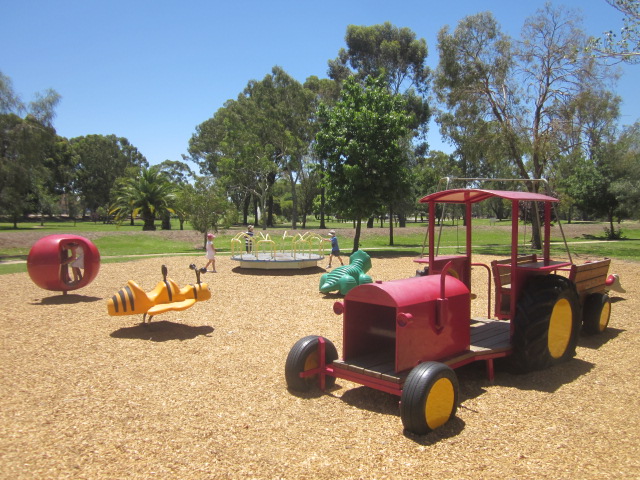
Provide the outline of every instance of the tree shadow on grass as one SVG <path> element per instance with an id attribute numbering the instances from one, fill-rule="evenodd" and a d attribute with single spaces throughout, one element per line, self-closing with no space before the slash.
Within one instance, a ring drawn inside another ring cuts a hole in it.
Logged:
<path id="1" fill-rule="evenodd" d="M 110 336 L 114 338 L 146 340 L 157 342 L 162 342 L 172 340 L 188 340 L 193 339 L 199 336 L 209 336 L 215 329 L 210 326 L 201 326 L 197 327 L 166 321 L 152 322 L 148 324 L 140 324 L 130 327 L 123 327 L 113 332 Z"/>
<path id="2" fill-rule="evenodd" d="M 74 294 L 68 294 L 66 295 L 57 295 L 55 296 L 42 298 L 39 302 L 35 301 L 31 303 L 34 305 L 60 305 L 95 302 L 99 301 L 104 299 L 100 297 L 89 296 Z"/>

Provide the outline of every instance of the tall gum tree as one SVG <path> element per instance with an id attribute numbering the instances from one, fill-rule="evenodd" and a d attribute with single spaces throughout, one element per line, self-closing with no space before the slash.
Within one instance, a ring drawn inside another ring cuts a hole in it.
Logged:
<path id="1" fill-rule="evenodd" d="M 22 215 L 34 209 L 33 202 L 29 199 L 36 199 L 36 204 L 41 203 L 45 196 L 44 186 L 47 182 L 46 160 L 54 146 L 57 138 L 53 123 L 55 108 L 60 99 L 60 95 L 52 89 L 35 95 L 34 100 L 25 105 L 13 89 L 11 79 L 0 71 L 0 211 L 10 216 L 15 229 Z"/>
<path id="2" fill-rule="evenodd" d="M 619 62 L 636 63 L 640 62 L 640 2 L 637 0 L 606 0 L 607 3 L 620 12 L 623 16 L 623 25 L 618 34 L 611 30 L 604 32 L 601 37 L 591 37 L 585 50 L 597 58 L 615 63 Z"/>
<path id="3" fill-rule="evenodd" d="M 307 197 L 303 200 L 309 207 L 313 204 L 315 196 L 312 188 L 305 188 L 305 183 L 316 182 L 319 196 L 319 203 L 318 207 L 320 218 L 319 228 L 323 229 L 327 228 L 325 223 L 326 203 L 326 189 L 325 184 L 321 180 L 324 174 L 326 167 L 324 159 L 316 155 L 313 147 L 314 142 L 313 140 L 309 153 L 309 168 L 307 169 L 308 175 L 303 176 L 301 184 L 304 190 L 303 195 Z M 320 79 L 316 76 L 310 76 L 305 80 L 304 87 L 308 90 L 312 92 L 314 96 L 313 101 L 314 106 L 311 120 L 311 124 L 314 131 L 314 138 L 319 128 L 319 123 L 317 118 L 318 108 L 321 102 L 327 105 L 333 105 L 340 98 L 340 81 L 332 79 Z M 303 228 L 305 228 L 304 224 L 305 220 L 303 217 Z"/>
<path id="4" fill-rule="evenodd" d="M 125 138 L 112 135 L 101 135 L 93 134 L 85 136 L 72 138 L 69 142 L 76 161 L 76 179 L 78 190 L 82 196 L 85 207 L 95 213 L 100 207 L 107 208 L 111 199 L 111 191 L 115 186 L 118 178 L 138 175 L 141 169 L 149 167 L 145 157 Z"/>
<path id="5" fill-rule="evenodd" d="M 504 155 L 504 161 L 512 165 L 520 178 L 539 181 L 546 174 L 550 162 L 558 152 L 556 141 L 560 107 L 584 90 L 592 87 L 599 88 L 603 74 L 592 57 L 578 54 L 576 48 L 586 44 L 587 38 L 580 26 L 580 17 L 576 12 L 547 5 L 525 21 L 520 40 L 515 42 L 503 33 L 492 14 L 486 12 L 463 18 L 452 33 L 447 26 L 438 33 L 438 45 L 440 57 L 433 87 L 438 99 L 447 111 L 448 115 L 439 115 L 437 120 L 447 128 L 479 122 L 488 122 L 495 135 L 494 147 Z M 540 249 L 541 242 L 538 216 L 533 214 L 532 246 Z M 538 191 L 540 182 L 526 182 L 529 191 Z"/>
<path id="6" fill-rule="evenodd" d="M 311 120 L 313 112 L 313 93 L 291 77 L 281 68 L 277 66 L 261 80 L 251 80 L 236 100 L 230 100 L 209 119 L 198 126 L 190 141 L 189 152 L 200 167 L 202 172 L 210 173 L 231 189 L 242 189 L 245 194 L 242 199 L 257 198 L 260 203 L 263 229 L 274 222 L 271 217 L 272 187 L 281 175 L 288 179 L 294 201 L 297 202 L 296 189 L 302 164 L 302 159 L 312 139 Z"/>
<path id="7" fill-rule="evenodd" d="M 427 137 L 428 127 L 431 116 L 428 96 L 432 70 L 426 65 L 428 50 L 426 40 L 419 38 L 409 27 L 398 27 L 388 22 L 369 26 L 348 25 L 345 37 L 346 48 L 340 49 L 336 59 L 329 61 L 329 77 L 339 82 L 352 75 L 362 82 L 368 77 L 382 77 L 390 93 L 404 96 L 406 110 L 411 116 L 410 129 L 404 143 L 405 157 L 411 169 L 416 167 L 416 157 L 423 155 L 428 150 Z M 396 212 L 402 227 L 406 222 L 406 215 L 414 209 L 416 195 L 412 188 L 406 188 L 395 193 L 395 202 L 388 204 L 391 219 Z M 389 222 L 390 242 L 393 245 L 393 222 Z"/>

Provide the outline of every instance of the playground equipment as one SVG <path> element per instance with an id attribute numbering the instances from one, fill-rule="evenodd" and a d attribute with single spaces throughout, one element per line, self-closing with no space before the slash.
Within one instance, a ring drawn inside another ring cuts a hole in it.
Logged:
<path id="1" fill-rule="evenodd" d="M 605 291 L 612 291 L 620 293 L 626 293 L 626 290 L 622 286 L 618 274 L 610 274 L 607 278 L 605 283 L 606 283 Z"/>
<path id="2" fill-rule="evenodd" d="M 316 383 L 322 390 L 333 387 L 337 377 L 400 396 L 401 419 L 405 430 L 418 434 L 424 434 L 444 424 L 456 414 L 458 399 L 458 382 L 454 369 L 476 361 L 484 361 L 489 381 L 494 379 L 494 359 L 507 356 L 514 371 L 523 372 L 544 369 L 568 360 L 574 356 L 580 327 L 586 333 L 602 333 L 608 326 L 612 303 L 605 292 L 609 259 L 577 265 L 570 260 L 551 260 L 550 255 L 551 207 L 558 199 L 537 193 L 473 189 L 451 189 L 426 196 L 419 201 L 429 206 L 429 257 L 415 260 L 428 266 L 424 274 L 413 278 L 359 285 L 349 291 L 342 302 L 334 302 L 334 312 L 343 316 L 343 357 L 339 360 L 336 348 L 329 340 L 318 336 L 307 336 L 294 344 L 286 360 L 285 375 L 289 390 L 306 391 Z M 472 205 L 487 199 L 501 199 L 511 204 L 511 254 L 509 258 L 496 260 L 489 265 L 472 262 Z M 445 203 L 462 205 L 465 209 L 466 251 L 460 255 L 437 255 L 435 238 L 436 206 Z M 519 205 L 523 202 L 541 203 L 544 207 L 544 235 L 542 257 L 518 254 Z M 487 318 L 471 318 L 471 267 L 478 267 L 487 271 Z M 495 318 L 491 318 L 491 276 L 495 285 Z"/>
<path id="3" fill-rule="evenodd" d="M 241 256 L 243 252 L 246 248 L 247 254 L 251 253 L 253 250 L 253 237 L 244 232 L 240 232 L 233 237 L 231 241 L 231 255 L 234 256 L 238 254 Z"/>
<path id="4" fill-rule="evenodd" d="M 61 291 L 64 295 L 69 291 L 79 289 L 91 283 L 98 273 L 100 266 L 100 255 L 95 245 L 85 237 L 68 234 L 47 235 L 38 240 L 31 248 L 27 258 L 27 271 L 32 281 L 41 288 L 53 291 Z"/>
<path id="5" fill-rule="evenodd" d="M 345 265 L 338 267 L 332 271 L 322 275 L 320 279 L 319 290 L 323 293 L 328 293 L 337 290 L 343 295 L 347 294 L 351 289 L 358 285 L 372 282 L 372 278 L 365 273 L 371 269 L 371 260 L 369 255 L 363 250 L 358 250 L 350 256 L 349 265 Z"/>
<path id="6" fill-rule="evenodd" d="M 266 269 L 299 269 L 317 266 L 317 262 L 323 259 L 322 236 L 309 232 L 302 234 L 290 235 L 285 231 L 280 242 L 281 246 L 279 249 L 275 240 L 267 233 L 260 232 L 252 237 L 242 232 L 237 234 L 231 241 L 231 260 L 238 261 L 241 268 Z M 285 247 L 290 241 L 290 249 Z"/>
<path id="7" fill-rule="evenodd" d="M 287 236 L 286 230 L 283 235 L 283 241 L 287 238 L 292 238 L 291 242 L 292 246 L 290 250 L 293 254 L 294 259 L 297 255 L 306 254 L 311 255 L 314 250 L 319 254 L 323 254 L 323 239 L 320 235 L 309 232 L 305 232 L 304 234 L 297 234 L 294 236 Z M 283 247 L 282 252 L 285 251 Z"/>
<path id="8" fill-rule="evenodd" d="M 143 324 L 151 322 L 153 316 L 170 311 L 181 311 L 189 308 L 199 301 L 205 301 L 211 299 L 211 293 L 206 283 L 201 283 L 200 279 L 201 269 L 197 269 L 193 263 L 188 267 L 195 271 L 196 277 L 196 283 L 180 288 L 177 283 L 167 277 L 168 270 L 166 266 L 162 264 L 161 271 L 163 278 L 151 292 L 146 292 L 130 279 L 127 284 L 107 301 L 107 310 L 109 315 L 115 316 L 143 314 Z"/>

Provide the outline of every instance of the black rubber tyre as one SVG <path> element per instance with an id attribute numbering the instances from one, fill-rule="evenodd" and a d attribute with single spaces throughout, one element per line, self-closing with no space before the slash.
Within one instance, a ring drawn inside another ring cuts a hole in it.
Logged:
<path id="1" fill-rule="evenodd" d="M 579 298 L 574 284 L 565 277 L 550 274 L 532 277 L 526 284 L 523 294 L 518 302 L 514 323 L 513 346 L 514 352 L 512 359 L 514 370 L 521 373 L 544 369 L 568 360 L 575 356 L 575 350 L 581 325 L 581 316 Z"/>
<path id="2" fill-rule="evenodd" d="M 301 378 L 299 373 L 319 367 L 318 345 L 320 336 L 307 336 L 297 341 L 291 349 L 287 357 L 285 368 L 285 375 L 287 386 L 290 390 L 302 392 L 308 391 L 314 383 L 318 384 L 319 378 L 317 374 L 309 377 Z M 337 350 L 331 341 L 325 339 L 325 363 L 329 364 L 338 359 Z M 336 378 L 328 375 L 325 378 L 325 388 L 332 388 L 335 384 Z"/>
<path id="3" fill-rule="evenodd" d="M 611 302 L 609 296 L 605 293 L 594 293 L 586 297 L 583 309 L 583 332 L 590 335 L 603 333 L 606 329 L 610 320 L 611 308 Z"/>
<path id="4" fill-rule="evenodd" d="M 425 434 L 439 427 L 455 416 L 457 410 L 459 386 L 455 372 L 445 364 L 437 362 L 424 362 L 413 368 L 409 374 L 404 384 L 401 397 L 401 418 L 405 430 L 420 435 Z"/>

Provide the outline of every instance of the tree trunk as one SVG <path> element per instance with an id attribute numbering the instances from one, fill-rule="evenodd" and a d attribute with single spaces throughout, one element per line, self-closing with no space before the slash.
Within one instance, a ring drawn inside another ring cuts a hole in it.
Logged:
<path id="1" fill-rule="evenodd" d="M 268 222 L 268 218 L 266 211 L 267 211 L 267 207 L 268 199 L 263 195 L 261 199 L 262 216 L 261 221 L 262 219 L 262 228 L 263 230 L 267 230 Z"/>
<path id="2" fill-rule="evenodd" d="M 325 189 L 326 188 L 322 187 L 321 192 L 320 213 L 320 223 L 319 228 L 322 229 L 326 229 L 325 218 Z"/>
<path id="3" fill-rule="evenodd" d="M 360 218 L 358 218 L 355 223 L 355 228 L 354 241 L 353 245 L 352 254 L 356 252 L 359 248 L 359 242 L 361 231 L 361 227 L 362 223 Z"/>
<path id="4" fill-rule="evenodd" d="M 253 213 L 254 217 L 254 221 L 253 224 L 256 225 L 260 225 L 258 214 L 258 208 L 259 204 L 258 201 L 259 199 L 258 198 L 254 198 L 254 203 L 253 201 L 254 208 Z M 262 213 L 264 217 L 264 210 Z"/>
<path id="5" fill-rule="evenodd" d="M 296 182 L 294 178 L 292 173 L 290 171 L 289 175 L 291 191 L 292 209 L 292 229 L 297 230 L 298 212 L 298 202 L 297 195 Z"/>
<path id="6" fill-rule="evenodd" d="M 155 223 L 155 218 L 145 218 L 144 221 L 143 227 L 143 231 L 154 231 L 156 230 Z"/>
<path id="7" fill-rule="evenodd" d="M 325 220 L 325 188 L 323 182 L 322 184 L 320 194 L 321 197 L 320 202 L 320 222 L 319 229 L 326 229 Z M 324 175 L 325 167 L 325 163 L 321 159 L 320 163 L 320 167 L 323 177 Z"/>
<path id="8" fill-rule="evenodd" d="M 243 224 L 246 225 L 248 224 L 249 209 L 251 202 L 252 195 L 248 195 L 244 198 L 242 210 L 243 212 Z"/>
<path id="9" fill-rule="evenodd" d="M 531 245 L 533 249 L 540 250 L 542 247 L 541 230 L 541 226 L 540 217 L 537 206 L 537 202 L 533 202 L 532 207 L 532 243 Z"/>
<path id="10" fill-rule="evenodd" d="M 164 230 L 171 230 L 171 223 L 170 214 L 171 213 L 167 212 L 163 214 L 162 218 L 162 222 L 161 229 Z"/>
<path id="11" fill-rule="evenodd" d="M 609 240 L 613 240 L 617 238 L 616 231 L 615 233 L 614 226 L 614 217 L 613 212 L 610 211 L 608 214 L 608 218 L 610 225 L 610 229 L 608 237 Z"/>
<path id="12" fill-rule="evenodd" d="M 268 213 L 263 211 L 263 215 L 267 216 L 266 225 L 272 228 L 274 225 L 274 215 L 273 211 L 274 203 L 273 196 L 271 192 L 273 191 L 273 185 L 275 184 L 276 178 L 275 173 L 270 173 L 267 178 L 268 186 L 266 191 L 268 192 L 268 197 L 267 201 Z"/>
<path id="13" fill-rule="evenodd" d="M 390 246 L 394 246 L 394 237 L 393 212 L 393 208 L 389 206 L 389 215 L 390 219 L 389 226 L 389 244 Z"/>
<path id="14" fill-rule="evenodd" d="M 267 212 L 265 216 L 266 220 L 266 226 L 271 227 L 275 226 L 274 225 L 274 213 L 273 215 L 274 204 L 273 195 L 269 195 L 266 206 Z"/>

